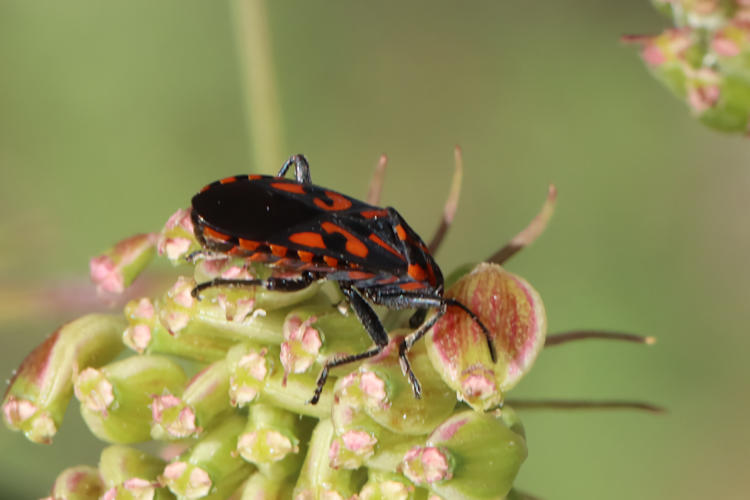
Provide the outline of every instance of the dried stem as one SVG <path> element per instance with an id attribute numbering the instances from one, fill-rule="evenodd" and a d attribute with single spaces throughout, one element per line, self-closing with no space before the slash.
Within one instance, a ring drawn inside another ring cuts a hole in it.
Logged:
<path id="1" fill-rule="evenodd" d="M 454 174 L 451 183 L 449 194 L 444 206 L 443 215 L 440 224 L 428 246 L 429 250 L 433 254 L 437 252 L 455 216 L 459 200 L 463 174 L 463 167 L 462 152 L 460 146 L 454 147 Z"/>
<path id="2" fill-rule="evenodd" d="M 237 45 L 243 74 L 246 116 L 250 132 L 251 156 L 259 169 L 270 168 L 280 162 L 282 157 L 282 136 L 281 115 L 275 83 L 269 28 L 269 20 L 264 0 L 234 0 L 232 3 Z"/>
<path id="3" fill-rule="evenodd" d="M 518 233 L 514 238 L 502 248 L 488 259 L 487 262 L 502 264 L 523 248 L 534 242 L 544 231 L 548 223 L 554 212 L 557 195 L 557 191 L 554 185 L 550 185 L 548 191 L 547 197 L 540 211 L 523 230 Z"/>
<path id="4" fill-rule="evenodd" d="M 558 345 L 573 341 L 589 339 L 613 340 L 653 345 L 656 341 L 655 337 L 649 336 L 644 336 L 633 334 L 617 332 L 613 332 L 590 330 L 577 330 L 550 335 L 546 337 L 545 347 Z"/>
<path id="5" fill-rule="evenodd" d="M 366 200 L 368 204 L 377 206 L 380 202 L 386 168 L 388 159 L 384 153 L 380 157 L 372 177 L 370 183 Z"/>
<path id="6" fill-rule="evenodd" d="M 639 410 L 657 414 L 664 413 L 667 411 L 662 407 L 643 402 L 635 401 L 621 401 L 617 400 L 607 401 L 565 400 L 540 400 L 506 399 L 505 403 L 516 409 L 566 410 L 591 409 L 603 410 L 620 409 Z"/>

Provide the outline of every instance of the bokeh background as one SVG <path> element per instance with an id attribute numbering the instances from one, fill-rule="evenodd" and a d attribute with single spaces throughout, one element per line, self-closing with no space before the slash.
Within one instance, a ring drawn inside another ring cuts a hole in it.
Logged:
<path id="1" fill-rule="evenodd" d="M 618 43 L 621 34 L 658 32 L 668 24 L 645 2 L 578 0 L 552 1 L 268 2 L 266 16 L 255 20 L 267 29 L 271 71 L 261 71 L 277 97 L 277 109 L 248 101 L 248 74 L 263 66 L 249 61 L 232 4 L 194 0 L 103 2 L 93 0 L 45 1 L 1 0 L 0 15 L 0 369 L 6 378 L 21 359 L 59 324 L 95 308 L 104 309 L 87 283 L 87 259 L 126 235 L 155 230 L 201 186 L 217 178 L 243 172 L 274 173 L 288 154 L 302 152 L 310 158 L 314 182 L 363 198 L 379 154 L 387 153 L 390 160 L 382 203 L 396 206 L 417 231 L 429 237 L 435 227 L 451 179 L 454 144 L 463 147 L 466 170 L 459 214 L 437 259 L 444 271 L 489 256 L 534 216 L 551 181 L 559 188 L 558 210 L 546 234 L 506 265 L 533 283 L 546 302 L 551 333 L 582 327 L 655 334 L 660 341 L 653 347 L 591 341 L 544 350 L 532 371 L 514 391 L 513 397 L 646 400 L 669 408 L 662 417 L 629 411 L 524 411 L 530 454 L 516 483 L 521 489 L 549 499 L 747 498 L 750 482 L 748 291 L 750 138 L 721 135 L 703 127 L 646 72 L 635 50 Z M 10 499 L 43 497 L 60 469 L 76 463 L 95 463 L 102 445 L 87 433 L 73 404 L 54 446 L 37 446 L 1 427 L 0 437 L 0 497 Z M 280 129 L 278 145 L 257 139 Z"/>

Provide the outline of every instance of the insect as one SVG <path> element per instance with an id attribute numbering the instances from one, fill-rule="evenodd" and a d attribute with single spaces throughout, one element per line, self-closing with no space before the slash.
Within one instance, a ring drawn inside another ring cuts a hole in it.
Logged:
<path id="1" fill-rule="evenodd" d="M 494 363 L 496 355 L 488 330 L 472 310 L 457 300 L 444 297 L 444 280 L 441 272 L 423 241 L 395 209 L 376 207 L 329 189 L 312 184 L 309 165 L 304 156 L 295 155 L 285 162 L 276 176 L 240 175 L 223 179 L 209 184 L 193 197 L 191 213 L 195 234 L 203 249 L 197 253 L 243 257 L 255 262 L 262 262 L 285 274 L 264 279 L 215 279 L 197 285 L 191 292 L 199 299 L 202 290 L 218 286 L 261 286 L 269 290 L 292 291 L 303 289 L 319 279 L 336 281 L 349 305 L 375 344 L 364 352 L 336 357 L 326 362 L 317 380 L 317 385 L 310 403 L 317 404 L 331 368 L 376 356 L 388 345 L 389 337 L 371 304 L 397 309 L 417 308 L 410 324 L 416 329 L 399 343 L 399 362 L 411 385 L 416 398 L 421 398 L 421 386 L 409 363 L 407 352 L 431 328 L 450 306 L 459 307 L 481 327 Z M 424 322 L 427 308 L 437 308 L 437 313 Z M 296 180 L 284 177 L 293 165 Z"/>

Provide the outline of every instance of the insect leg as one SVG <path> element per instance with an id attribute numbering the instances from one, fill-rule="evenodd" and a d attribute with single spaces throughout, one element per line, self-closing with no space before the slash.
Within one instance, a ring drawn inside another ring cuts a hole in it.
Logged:
<path id="1" fill-rule="evenodd" d="M 294 164 L 295 168 L 295 177 L 298 182 L 305 184 L 312 184 L 309 165 L 306 159 L 303 155 L 299 154 L 290 157 L 283 165 L 276 177 L 284 177 L 291 165 Z"/>
<path id="2" fill-rule="evenodd" d="M 415 398 L 420 399 L 422 395 L 421 390 L 421 386 L 418 380 L 412 370 L 407 355 L 409 351 L 418 340 L 426 334 L 446 311 L 447 305 L 443 304 L 438 311 L 438 313 L 420 326 L 419 329 L 405 337 L 399 346 L 399 362 L 404 373 L 408 376 L 411 383 Z"/>
<path id="3" fill-rule="evenodd" d="M 400 308 L 414 307 L 421 308 L 431 307 L 441 309 L 445 306 L 455 306 L 461 309 L 481 328 L 486 340 L 493 364 L 498 361 L 494 345 L 491 340 L 490 332 L 478 316 L 468 307 L 456 299 L 399 292 L 401 293 L 371 294 L 371 300 L 377 304 L 387 306 L 385 307 Z M 439 311 L 438 317 L 443 315 Z"/>
<path id="4" fill-rule="evenodd" d="M 414 313 L 409 319 L 409 328 L 415 329 L 421 325 L 424 321 L 428 312 L 428 308 L 418 308 Z"/>
<path id="5" fill-rule="evenodd" d="M 376 356 L 387 346 L 389 339 L 386 331 L 376 313 L 358 291 L 348 284 L 340 284 L 342 291 L 346 297 L 355 314 L 362 324 L 375 344 L 375 347 L 361 353 L 354 354 L 336 358 L 325 363 L 317 381 L 316 389 L 309 403 L 314 404 L 318 403 L 319 398 L 327 379 L 330 369 L 339 366 Z"/>
<path id="6" fill-rule="evenodd" d="M 305 272 L 298 278 L 293 279 L 273 277 L 265 279 L 230 279 L 218 278 L 199 284 L 191 290 L 191 295 L 200 300 L 200 293 L 206 289 L 219 286 L 261 286 L 268 290 L 277 291 L 297 291 L 305 288 L 318 278 L 314 273 L 309 272 Z"/>

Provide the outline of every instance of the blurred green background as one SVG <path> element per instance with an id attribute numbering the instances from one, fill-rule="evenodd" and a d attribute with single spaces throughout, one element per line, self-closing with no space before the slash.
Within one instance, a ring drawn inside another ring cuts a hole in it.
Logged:
<path id="1" fill-rule="evenodd" d="M 274 173 L 289 153 L 306 153 L 316 182 L 362 198 L 379 154 L 387 153 L 390 160 L 382 203 L 396 206 L 417 231 L 428 237 L 435 228 L 452 172 L 452 146 L 462 145 L 466 170 L 458 216 L 437 259 L 444 271 L 489 256 L 534 216 L 551 181 L 559 188 L 558 212 L 543 237 L 506 266 L 528 279 L 545 298 L 551 333 L 577 328 L 611 329 L 659 336 L 654 347 L 591 341 L 547 350 L 512 395 L 516 397 L 645 400 L 666 406 L 670 412 L 662 417 L 632 412 L 523 412 L 530 452 L 516 485 L 545 499 L 747 498 L 750 433 L 748 429 L 748 291 L 750 144 L 747 138 L 724 136 L 703 127 L 647 73 L 635 51 L 618 43 L 620 34 L 658 32 L 668 24 L 645 2 L 578 0 L 554 1 L 270 2 L 267 19 L 276 91 L 283 134 L 277 157 L 271 164 L 256 164 L 268 146 L 253 144 L 234 13 L 227 3 L 190 0 L 107 2 L 76 0 L 66 2 L 1 0 L 0 15 L 0 367 L 7 378 L 26 353 L 59 324 L 98 306 L 86 281 L 88 258 L 126 235 L 155 230 L 201 186 L 217 178 L 243 172 Z M 87 433 L 73 406 L 53 446 L 34 445 L 3 427 L 0 433 L 0 497 L 11 499 L 46 495 L 58 471 L 67 465 L 96 462 L 101 445 Z"/>

